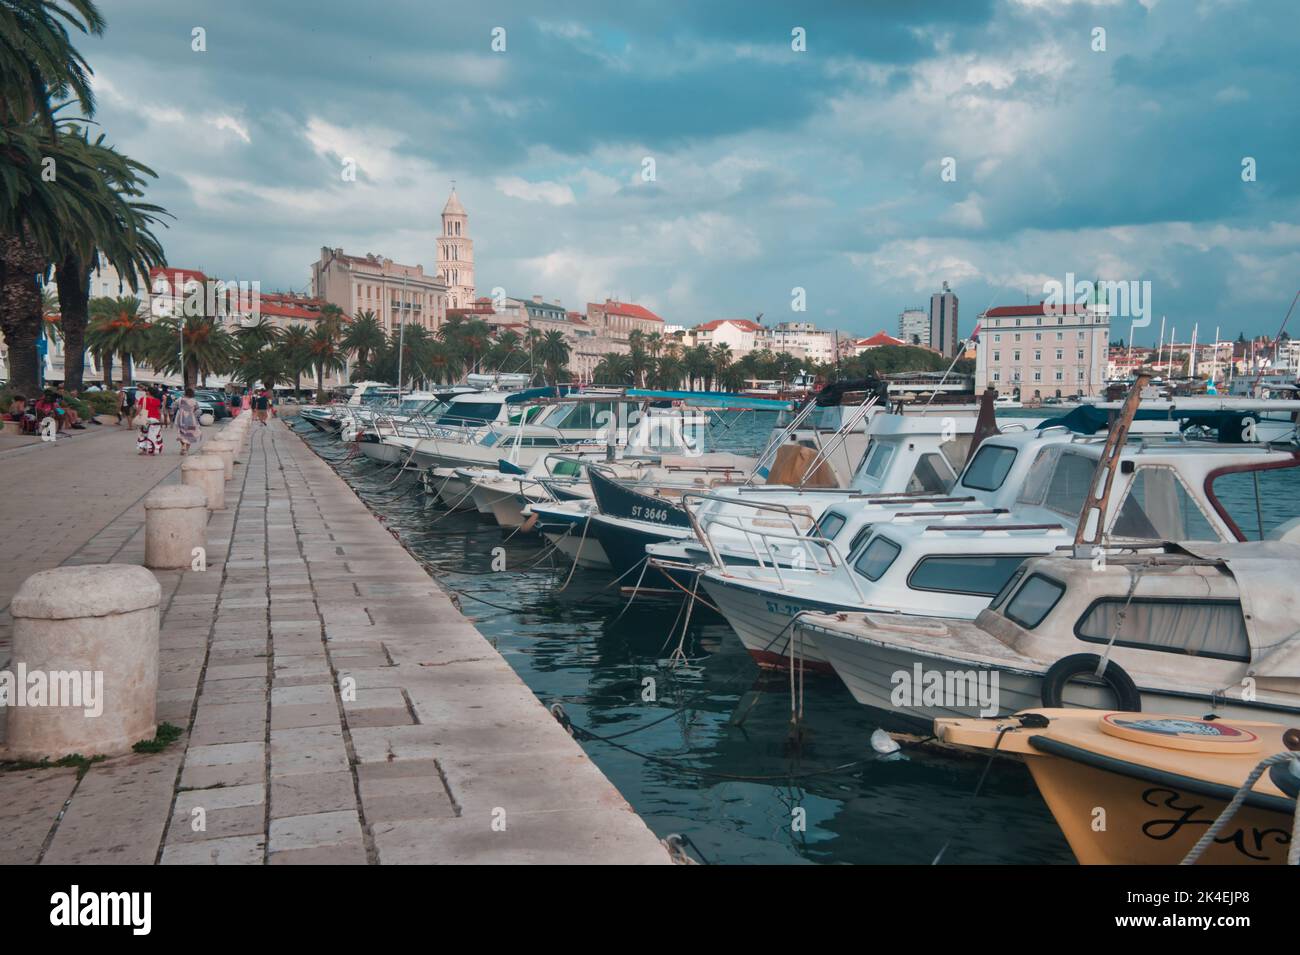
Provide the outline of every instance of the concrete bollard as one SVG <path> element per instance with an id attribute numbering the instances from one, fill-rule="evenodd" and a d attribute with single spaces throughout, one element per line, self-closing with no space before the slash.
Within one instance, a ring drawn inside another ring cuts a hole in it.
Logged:
<path id="1" fill-rule="evenodd" d="M 159 650 L 159 583 L 148 570 L 134 565 L 114 564 L 60 567 L 36 573 L 25 580 L 12 600 L 13 634 L 11 672 L 19 675 L 10 691 L 5 758 L 16 760 L 58 759 L 70 755 L 115 755 L 128 752 L 136 742 L 155 737 Z"/>
<path id="2" fill-rule="evenodd" d="M 197 456 L 189 457 L 182 463 L 181 472 L 182 485 L 198 487 L 205 495 L 208 510 L 212 511 L 225 509 L 225 486 L 224 465 L 219 455 L 203 454 Z"/>
<path id="3" fill-rule="evenodd" d="M 209 515 L 206 493 L 199 486 L 182 484 L 159 487 L 148 494 L 144 501 L 146 514 L 145 567 L 167 569 L 189 568 L 193 563 L 195 548 L 206 548 L 206 529 Z"/>
<path id="4" fill-rule="evenodd" d="M 233 466 L 235 451 L 235 446 L 227 440 L 219 439 L 208 444 L 203 449 L 203 454 L 215 457 L 223 463 L 223 480 L 231 480 L 233 476 Z"/>

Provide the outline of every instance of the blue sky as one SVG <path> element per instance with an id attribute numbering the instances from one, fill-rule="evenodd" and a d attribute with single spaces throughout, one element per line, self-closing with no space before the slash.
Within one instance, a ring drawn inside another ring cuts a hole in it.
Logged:
<path id="1" fill-rule="evenodd" d="M 1154 323 L 1135 338 L 1154 341 L 1163 314 L 1180 336 L 1275 332 L 1300 282 L 1300 18 L 1293 0 L 902 0 L 780 5 L 757 2 L 481 3 L 130 2 L 104 2 L 107 35 L 80 44 L 95 70 L 99 120 L 111 140 L 160 174 L 150 196 L 177 216 L 163 236 L 171 264 L 302 291 L 322 244 L 433 266 L 438 216 L 453 179 L 470 214 L 480 294 L 541 295 L 575 308 L 610 295 L 639 302 L 682 325 L 724 317 L 806 320 L 855 332 L 894 331 L 899 310 L 923 302 L 946 279 L 960 296 L 963 333 L 986 306 L 1040 299 L 1044 283 L 1067 275 L 1150 282 Z M 807 312 L 792 312 L 792 288 L 806 288 Z M 193 29 L 205 30 L 206 53 L 191 50 Z M 356 182 L 341 177 L 343 158 L 357 161 Z M 1243 158 L 1254 159 L 1256 181 L 1242 181 Z M 806 51 L 792 50 L 793 29 L 805 30 Z M 505 30 L 505 52 L 491 49 L 495 28 Z M 655 181 L 642 179 L 644 158 L 654 159 Z M 954 159 L 955 181 L 943 179 L 944 158 Z"/>

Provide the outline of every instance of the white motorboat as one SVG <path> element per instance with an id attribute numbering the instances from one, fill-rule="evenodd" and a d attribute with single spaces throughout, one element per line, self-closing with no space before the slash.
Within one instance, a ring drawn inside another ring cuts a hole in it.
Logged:
<path id="1" fill-rule="evenodd" d="M 795 545 L 803 548 L 802 566 L 711 567 L 700 576 L 700 585 L 727 618 L 751 654 L 763 665 L 787 665 L 792 619 L 802 612 L 845 612 L 856 610 L 973 619 L 1026 558 L 1070 546 L 1105 447 L 1100 439 L 1067 435 L 1056 429 L 986 439 L 963 473 L 958 489 L 991 492 L 1003 486 L 1022 454 L 1032 459 L 1012 508 L 998 514 L 893 515 L 889 523 L 872 524 L 850 540 L 817 538 L 770 531 L 762 547 Z M 1214 493 L 1216 482 L 1300 465 L 1298 454 L 1265 446 L 1217 445 L 1164 437 L 1141 437 L 1119 448 L 1110 496 L 1096 519 L 1108 541 L 1184 540 L 1227 541 L 1247 539 L 1240 525 L 1248 511 L 1234 515 Z M 829 668 L 814 639 L 804 636 L 795 650 L 805 663 L 821 669 Z"/>
<path id="2" fill-rule="evenodd" d="M 1168 544 L 1105 558 L 1043 557 L 1026 561 L 990 605 L 973 620 L 882 613 L 812 613 L 801 616 L 794 629 L 811 637 L 857 701 L 927 727 L 936 718 L 1004 715 L 1033 707 L 1070 705 L 1130 711 L 1187 713 L 1232 719 L 1295 719 L 1300 711 L 1300 589 L 1294 570 L 1300 563 L 1300 529 L 1294 520 L 1265 542 Z"/>

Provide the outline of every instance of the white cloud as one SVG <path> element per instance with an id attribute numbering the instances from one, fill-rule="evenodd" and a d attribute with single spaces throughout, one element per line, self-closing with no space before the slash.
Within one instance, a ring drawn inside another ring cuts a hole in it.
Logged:
<path id="1" fill-rule="evenodd" d="M 556 206 L 571 205 L 575 200 L 573 191 L 568 185 L 549 181 L 531 182 L 517 176 L 499 177 L 495 182 L 496 188 L 507 196 L 531 202 L 541 202 Z"/>

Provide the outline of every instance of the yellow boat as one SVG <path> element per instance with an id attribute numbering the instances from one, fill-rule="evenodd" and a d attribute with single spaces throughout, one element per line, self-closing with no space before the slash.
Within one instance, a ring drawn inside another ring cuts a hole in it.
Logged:
<path id="1" fill-rule="evenodd" d="M 1077 709 L 1038 709 L 993 719 L 936 719 L 935 734 L 947 744 L 1021 755 L 1078 860 L 1084 864 L 1179 864 L 1207 832 L 1259 764 L 1268 757 L 1287 753 L 1262 771 L 1231 819 L 1222 827 L 1197 861 L 1209 864 L 1284 864 L 1300 821 L 1297 811 L 1297 787 L 1300 777 L 1300 730 L 1263 722 L 1204 720 L 1180 716 Z"/>

